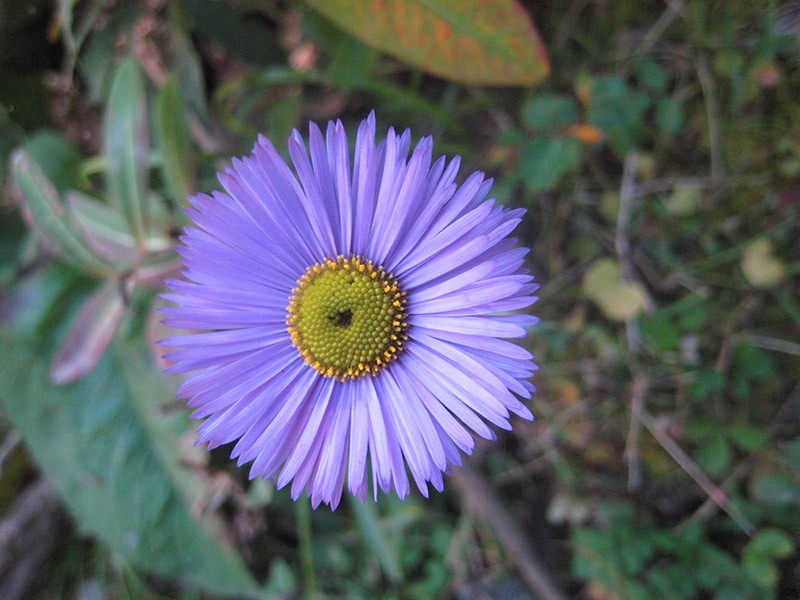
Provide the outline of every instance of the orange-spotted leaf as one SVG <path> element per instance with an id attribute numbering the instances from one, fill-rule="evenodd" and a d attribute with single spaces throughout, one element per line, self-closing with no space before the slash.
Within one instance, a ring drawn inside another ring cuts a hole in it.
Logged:
<path id="1" fill-rule="evenodd" d="M 308 4 L 365 43 L 439 77 L 472 85 L 531 86 L 545 78 L 549 72 L 549 61 L 540 37 L 522 6 L 515 0 L 305 0 Z"/>

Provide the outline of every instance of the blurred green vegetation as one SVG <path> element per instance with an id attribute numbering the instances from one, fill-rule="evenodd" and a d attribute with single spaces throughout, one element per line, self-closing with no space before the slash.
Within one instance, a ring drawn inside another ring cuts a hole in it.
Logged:
<path id="1" fill-rule="evenodd" d="M 29 482 L 46 474 L 70 511 L 75 525 L 53 554 L 37 598 L 211 598 L 233 596 L 392 598 L 533 597 L 522 559 L 486 518 L 465 508 L 470 491 L 449 478 L 442 496 L 350 504 L 313 512 L 229 463 L 227 447 L 210 453 L 192 446 L 192 423 L 174 395 L 177 381 L 162 375 L 155 340 L 164 336 L 156 312 L 161 281 L 178 267 L 173 247 L 187 193 L 216 188 L 215 172 L 232 156 L 248 153 L 258 132 L 281 146 L 293 128 L 336 117 L 353 126 L 375 108 L 380 128 L 410 126 L 415 136 L 434 134 L 437 154 L 462 154 L 466 171 L 482 169 L 496 178 L 494 193 L 504 203 L 529 209 L 518 235 L 532 249 L 530 266 L 543 286 L 534 311 L 541 319 L 526 341 L 537 357 L 536 423 L 519 423 L 469 461 L 568 597 L 595 599 L 796 599 L 800 592 L 800 3 L 702 0 L 506 3 L 531 15 L 549 55 L 549 77 L 536 86 L 484 87 L 460 71 L 427 74 L 425 58 L 384 43 L 392 58 L 353 37 L 298 0 L 29 1 L 0 3 L 0 339 L 8 353 L 0 365 L 0 515 L 8 521 Z M 512 31 L 497 18 L 455 20 L 455 33 L 495 40 L 494 51 L 539 39 L 531 27 Z M 423 5 L 452 10 L 453 2 L 397 2 L 372 7 L 414 5 L 419 33 L 428 31 Z M 548 70 L 544 57 L 525 55 L 539 78 Z"/>

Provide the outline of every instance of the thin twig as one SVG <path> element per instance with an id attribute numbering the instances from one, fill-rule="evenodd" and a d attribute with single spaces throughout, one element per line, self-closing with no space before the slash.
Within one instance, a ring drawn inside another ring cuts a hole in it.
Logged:
<path id="1" fill-rule="evenodd" d="M 519 525 L 512 520 L 492 490 L 491 485 L 482 478 L 469 464 L 466 463 L 453 471 L 452 480 L 459 489 L 461 498 L 467 509 L 487 523 L 494 532 L 508 559 L 515 563 L 522 577 L 531 588 L 536 591 L 541 600 L 566 600 L 566 596 L 525 538 Z"/>
<path id="2" fill-rule="evenodd" d="M 625 453 L 628 469 L 628 491 L 634 491 L 639 489 L 642 483 L 642 472 L 639 448 L 640 426 L 640 418 L 644 405 L 644 400 L 649 384 L 645 374 L 637 372 L 636 358 L 641 352 L 643 345 L 641 331 L 637 321 L 635 317 L 626 320 L 625 327 L 628 350 L 632 356 L 631 367 L 635 373 L 634 378 L 630 406 L 629 428 L 626 442 Z M 620 201 L 615 233 L 615 249 L 621 265 L 622 280 L 626 282 L 636 281 L 635 271 L 632 257 L 629 230 L 632 217 L 633 202 L 637 194 L 637 188 L 635 174 L 638 158 L 637 153 L 630 153 L 625 157 L 620 193 Z"/>
<path id="3" fill-rule="evenodd" d="M 629 232 L 633 209 L 633 201 L 636 197 L 637 189 L 635 174 L 639 156 L 635 153 L 630 153 L 625 157 L 620 193 L 620 200 L 615 232 L 615 250 L 620 261 L 622 280 L 626 282 L 637 282 L 633 261 Z M 640 328 L 635 318 L 626 320 L 626 336 L 629 348 L 632 353 L 637 354 L 641 351 L 642 344 Z M 648 308 L 653 304 L 645 294 L 645 306 Z"/>
<path id="4" fill-rule="evenodd" d="M 2 474 L 7 460 L 22 441 L 20 434 L 15 430 L 11 430 L 5 437 L 0 445 L 0 474 Z"/>
<path id="5" fill-rule="evenodd" d="M 63 542 L 63 537 L 69 528 L 69 519 L 55 491 L 47 481 L 43 479 L 28 486 L 17 499 L 12 509 L 7 512 L 0 521 L 0 598 L 7 600 L 22 600 L 36 596 L 36 592 L 47 579 L 48 567 L 52 567 L 50 561 Z"/>
<path id="6" fill-rule="evenodd" d="M 641 417 L 644 405 L 644 401 L 649 385 L 648 379 L 643 375 L 636 376 L 633 382 L 630 406 L 630 420 L 624 455 L 627 461 L 628 471 L 628 482 L 627 486 L 629 493 L 638 490 L 642 484 L 642 472 L 639 448 L 639 442 L 641 426 Z"/>
<path id="7" fill-rule="evenodd" d="M 632 56 L 642 56 L 648 53 L 666 30 L 672 23 L 684 10 L 683 0 L 667 0 L 667 8 L 644 36 L 632 54 Z"/>
<path id="8" fill-rule="evenodd" d="M 800 413 L 800 381 L 798 381 L 790 394 L 776 413 L 766 430 L 767 435 L 771 437 L 777 432 L 786 414 L 790 412 L 790 420 L 795 423 Z M 758 463 L 757 453 L 751 455 L 721 484 L 721 488 L 728 489 L 750 470 L 752 466 Z M 711 517 L 717 505 L 710 496 L 689 518 L 688 522 L 700 522 Z"/>
<path id="9" fill-rule="evenodd" d="M 631 258 L 630 243 L 628 234 L 632 213 L 632 206 L 636 191 L 635 173 L 638 160 L 638 153 L 632 152 L 625 157 L 620 193 L 620 199 L 615 234 L 615 249 L 621 263 L 623 279 L 627 281 L 633 281 L 633 270 Z"/>
<path id="10" fill-rule="evenodd" d="M 800 356 L 800 344 L 786 340 L 760 335 L 743 333 L 741 334 L 735 334 L 732 341 L 740 341 L 755 347 L 793 355 Z"/>
<path id="11" fill-rule="evenodd" d="M 715 186 L 720 185 L 724 177 L 724 166 L 722 156 L 721 132 L 719 122 L 719 110 L 713 78 L 705 56 L 701 55 L 697 58 L 696 68 L 706 107 L 711 159 L 711 179 Z"/>
<path id="12" fill-rule="evenodd" d="M 737 525 L 748 535 L 752 535 L 755 531 L 755 526 L 730 502 L 727 492 L 713 482 L 710 478 L 672 438 L 664 429 L 646 410 L 642 410 L 640 417 L 642 423 L 665 450 L 692 479 L 699 485 L 713 502 L 728 514 Z"/>
<path id="13" fill-rule="evenodd" d="M 771 429 L 776 428 L 782 423 L 787 422 L 795 423 L 800 421 L 800 381 L 798 381 L 786 400 L 776 413 L 771 425 Z"/>

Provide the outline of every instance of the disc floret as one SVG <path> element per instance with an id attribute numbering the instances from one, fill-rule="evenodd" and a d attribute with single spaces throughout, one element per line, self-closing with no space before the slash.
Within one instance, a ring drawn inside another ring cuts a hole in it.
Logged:
<path id="1" fill-rule="evenodd" d="M 334 259 L 330 258 L 310 266 L 300 278 L 289 299 L 287 310 L 287 328 L 293 343 L 308 364 L 324 376 L 343 381 L 377 373 L 398 357 L 407 338 L 408 319 L 406 295 L 395 277 L 381 266 L 357 256 L 340 256 Z"/>

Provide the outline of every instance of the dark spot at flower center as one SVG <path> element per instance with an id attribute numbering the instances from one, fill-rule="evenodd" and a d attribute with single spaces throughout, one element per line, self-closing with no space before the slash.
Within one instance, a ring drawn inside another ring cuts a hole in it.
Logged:
<path id="1" fill-rule="evenodd" d="M 310 266 L 299 279 L 287 306 L 287 330 L 294 345 L 308 364 L 321 374 L 341 381 L 376 375 L 402 353 L 407 336 L 408 320 L 406 295 L 393 275 L 371 261 L 355 256 L 336 256 Z"/>
<path id="2" fill-rule="evenodd" d="M 348 309 L 346 310 L 340 311 L 330 317 L 330 318 L 334 325 L 343 328 L 347 328 L 351 325 L 353 316 L 352 310 Z"/>

